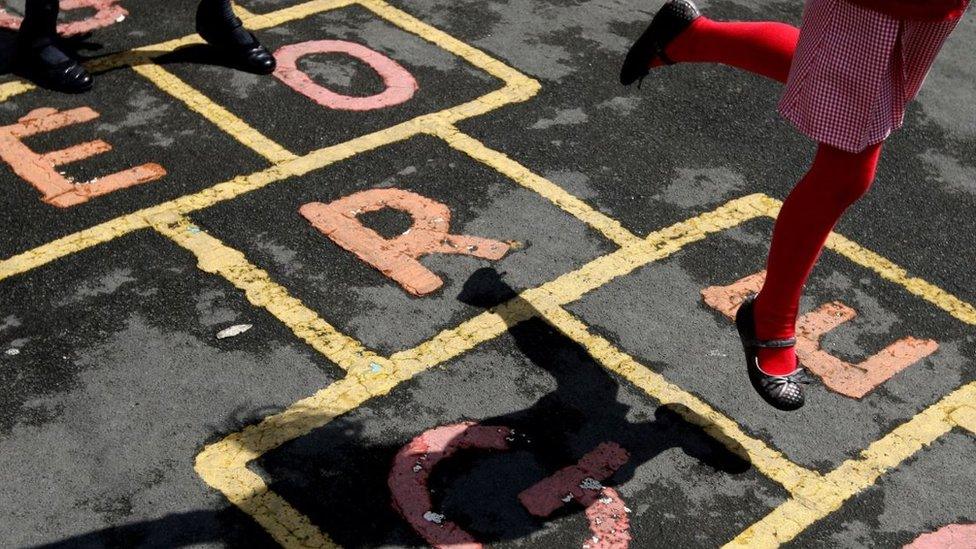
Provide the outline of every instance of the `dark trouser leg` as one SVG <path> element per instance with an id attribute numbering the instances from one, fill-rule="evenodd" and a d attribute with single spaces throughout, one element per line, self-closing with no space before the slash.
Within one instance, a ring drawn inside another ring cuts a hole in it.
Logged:
<path id="1" fill-rule="evenodd" d="M 261 74 L 269 74 L 276 68 L 276 62 L 270 52 L 260 44 L 256 38 L 242 26 L 240 19 L 235 16 L 230 0 L 201 0 L 197 10 L 196 19 L 197 32 L 209 43 L 216 48 L 236 66 L 246 71 Z"/>
<path id="2" fill-rule="evenodd" d="M 229 29 L 240 26 L 240 22 L 233 12 L 232 5 L 230 0 L 201 0 L 198 9 L 198 17 L 204 16 L 207 20 L 223 26 Z"/>
<path id="3" fill-rule="evenodd" d="M 17 44 L 16 72 L 43 87 L 69 93 L 76 93 L 86 91 L 92 87 L 92 79 L 88 72 L 76 61 L 67 56 L 58 46 L 56 42 L 57 34 L 58 0 L 27 0 L 26 5 L 25 16 L 18 33 Z"/>
<path id="4" fill-rule="evenodd" d="M 25 15 L 18 34 L 18 46 L 22 48 L 39 49 L 53 42 L 57 34 L 58 0 L 27 0 L 26 4 Z"/>

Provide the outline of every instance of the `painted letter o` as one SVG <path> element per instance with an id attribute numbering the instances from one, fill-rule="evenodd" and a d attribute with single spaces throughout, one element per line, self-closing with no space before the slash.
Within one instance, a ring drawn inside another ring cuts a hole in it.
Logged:
<path id="1" fill-rule="evenodd" d="M 356 111 L 367 111 L 397 105 L 410 99 L 418 88 L 416 80 L 406 69 L 388 57 L 365 46 L 347 41 L 335 40 L 316 40 L 283 46 L 274 53 L 279 65 L 273 74 L 288 86 L 323 106 L 334 109 Z M 369 65 L 383 79 L 386 89 L 381 93 L 365 97 L 354 97 L 336 93 L 316 83 L 305 73 L 298 69 L 297 64 L 298 58 L 315 53 L 344 53 L 360 60 Z"/>

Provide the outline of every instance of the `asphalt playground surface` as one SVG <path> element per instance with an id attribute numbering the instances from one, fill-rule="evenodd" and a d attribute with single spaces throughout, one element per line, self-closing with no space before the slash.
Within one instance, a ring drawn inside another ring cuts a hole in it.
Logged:
<path id="1" fill-rule="evenodd" d="M 874 189 L 843 218 L 806 290 L 801 357 L 816 378 L 802 411 L 782 414 L 764 405 L 748 385 L 730 312 L 761 271 L 777 207 L 809 163 L 815 146 L 774 113 L 781 85 L 723 66 L 685 65 L 655 71 L 640 88 L 621 88 L 615 79 L 624 53 L 661 3 L 652 0 L 240 0 L 245 21 L 272 51 L 300 53 L 294 72 L 253 76 L 228 68 L 192 35 L 192 0 L 122 0 L 66 11 L 64 23 L 83 22 L 112 7 L 125 9 L 71 41 L 97 74 L 93 92 L 67 97 L 27 85 L 5 69 L 0 79 L 0 507 L 0 547 L 415 547 L 469 543 L 503 547 L 901 547 L 911 542 L 976 547 L 976 201 L 976 18 L 970 9 L 942 52 L 904 126 L 887 143 Z M 701 1 L 712 18 L 799 22 L 802 2 Z M 23 1 L 0 2 L 0 25 L 23 12 Z M 485 239 L 444 252 L 446 233 Z M 0 30 L 0 59 L 7 59 L 13 34 Z M 243 324 L 250 329 L 221 339 L 217 333 Z M 109 176 L 140 165 L 142 176 Z"/>

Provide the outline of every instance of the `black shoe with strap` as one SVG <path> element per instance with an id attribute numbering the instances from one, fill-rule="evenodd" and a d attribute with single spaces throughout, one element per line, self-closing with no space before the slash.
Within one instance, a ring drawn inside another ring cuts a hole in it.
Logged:
<path id="1" fill-rule="evenodd" d="M 743 302 L 736 315 L 736 324 L 745 354 L 748 374 L 753 387 L 764 400 L 775 408 L 786 411 L 793 411 L 803 406 L 805 402 L 804 391 L 800 384 L 808 384 L 810 380 L 799 363 L 793 373 L 784 376 L 768 375 L 759 368 L 758 350 L 765 348 L 786 348 L 795 347 L 796 338 L 780 340 L 757 340 L 755 333 L 754 304 L 756 295 L 751 295 Z"/>
<path id="2" fill-rule="evenodd" d="M 670 0 L 656 14 L 647 28 L 632 46 L 626 56 L 620 75 L 620 83 L 626 86 L 638 80 L 642 80 L 649 72 L 649 66 L 656 58 L 668 65 L 676 63 L 666 55 L 665 48 L 695 20 L 702 14 L 690 0 Z"/>
<path id="3" fill-rule="evenodd" d="M 196 15 L 196 29 L 198 33 L 207 43 L 216 48 L 236 67 L 255 74 L 270 74 L 276 69 L 276 61 L 274 57 L 257 39 L 253 34 L 243 28 L 242 21 L 231 13 L 227 7 L 228 13 L 223 13 L 221 9 L 214 10 L 210 4 L 201 2 Z"/>

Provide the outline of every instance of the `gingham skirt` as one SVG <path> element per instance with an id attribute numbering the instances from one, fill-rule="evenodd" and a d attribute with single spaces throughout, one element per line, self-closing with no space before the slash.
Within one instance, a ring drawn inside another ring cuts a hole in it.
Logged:
<path id="1" fill-rule="evenodd" d="M 779 112 L 803 133 L 815 140 L 850 152 L 857 152 L 886 139 L 891 132 L 902 125 L 906 106 L 917 94 L 936 56 L 958 21 L 934 22 L 902 21 L 842 0 L 806 0 L 799 40 L 784 93 L 779 104 Z"/>

